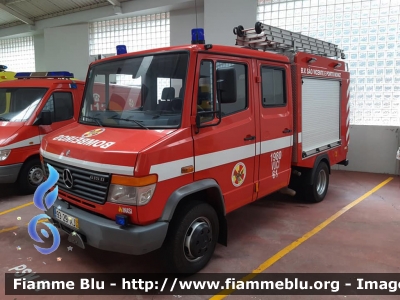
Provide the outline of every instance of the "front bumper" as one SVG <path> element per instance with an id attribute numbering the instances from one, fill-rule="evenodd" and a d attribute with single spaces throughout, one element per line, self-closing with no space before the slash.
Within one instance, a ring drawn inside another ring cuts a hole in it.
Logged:
<path id="1" fill-rule="evenodd" d="M 124 228 L 118 225 L 114 221 L 107 219 L 86 211 L 76 206 L 70 205 L 70 209 L 68 209 L 68 204 L 64 201 L 58 198 L 50 209 L 46 211 L 46 214 L 51 217 L 53 221 L 60 229 L 69 234 L 74 231 L 82 236 L 82 240 L 89 245 L 102 250 L 135 255 L 141 255 L 157 249 L 161 247 L 167 233 L 168 227 L 168 223 L 164 222 L 157 222 L 153 224 L 145 226 L 141 226 L 131 225 Z M 53 212 L 53 207 L 58 208 L 60 207 L 63 212 L 78 219 L 79 223 L 79 230 L 78 230 L 56 219 Z"/>
<path id="2" fill-rule="evenodd" d="M 0 184 L 9 183 L 15 183 L 17 179 L 21 168 L 23 164 L 21 163 L 17 164 L 15 164 L 3 166 L 0 166 Z"/>

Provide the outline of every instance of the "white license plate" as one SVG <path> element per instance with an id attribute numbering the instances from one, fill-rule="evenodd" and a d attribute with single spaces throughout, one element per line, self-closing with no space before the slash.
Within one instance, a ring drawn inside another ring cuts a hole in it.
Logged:
<path id="1" fill-rule="evenodd" d="M 54 209 L 54 215 L 56 219 L 64 223 L 77 229 L 79 229 L 79 224 L 78 219 L 71 216 L 55 208 Z"/>

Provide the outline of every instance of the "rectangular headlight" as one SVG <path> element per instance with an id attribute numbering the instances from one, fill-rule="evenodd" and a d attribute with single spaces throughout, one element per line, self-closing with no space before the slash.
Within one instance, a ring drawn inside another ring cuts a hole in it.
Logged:
<path id="1" fill-rule="evenodd" d="M 139 187 L 127 186 L 115 184 L 111 184 L 110 187 L 107 201 L 113 203 L 140 206 L 145 205 L 150 201 L 155 191 L 156 183 L 146 186 Z"/>
<path id="2" fill-rule="evenodd" d="M 114 203 L 139 206 L 146 205 L 151 199 L 154 193 L 156 187 L 156 183 L 158 179 L 157 175 L 150 175 L 143 177 L 135 177 L 129 176 L 113 175 L 112 178 L 107 201 Z"/>
<path id="3" fill-rule="evenodd" d="M 6 160 L 11 152 L 11 150 L 0 150 L 0 161 L 2 161 Z"/>

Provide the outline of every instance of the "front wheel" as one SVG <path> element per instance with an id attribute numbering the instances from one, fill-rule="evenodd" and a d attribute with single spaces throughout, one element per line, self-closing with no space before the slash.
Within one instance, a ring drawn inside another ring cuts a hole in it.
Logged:
<path id="1" fill-rule="evenodd" d="M 44 180 L 44 175 L 40 160 L 39 158 L 34 158 L 25 162 L 23 166 L 20 171 L 18 179 L 18 187 L 19 191 L 23 194 L 33 194 L 37 188 Z"/>
<path id="2" fill-rule="evenodd" d="M 219 224 L 218 217 L 214 209 L 209 204 L 189 199 L 178 210 L 172 220 L 168 232 L 164 246 L 164 258 L 168 271 L 174 273 L 194 274 L 198 272 L 206 266 L 213 254 L 217 243 L 219 231 Z"/>
<path id="3" fill-rule="evenodd" d="M 308 202 L 315 203 L 321 202 L 325 197 L 327 193 L 329 184 L 329 170 L 328 165 L 324 162 L 320 162 L 315 172 L 314 176 L 312 180 L 312 185 L 305 186 L 305 197 Z"/>

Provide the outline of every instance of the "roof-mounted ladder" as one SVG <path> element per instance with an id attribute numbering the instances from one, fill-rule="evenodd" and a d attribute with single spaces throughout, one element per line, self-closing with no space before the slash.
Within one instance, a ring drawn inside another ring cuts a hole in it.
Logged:
<path id="1" fill-rule="evenodd" d="M 331 57 L 345 59 L 346 57 L 343 50 L 339 49 L 337 45 L 310 37 L 297 33 L 264 24 L 260 22 L 255 22 L 255 28 L 245 29 L 240 25 L 232 30 L 236 36 L 236 45 L 237 45 L 259 50 L 285 53 L 286 52 L 295 52 L 299 51 L 327 57 Z"/>

